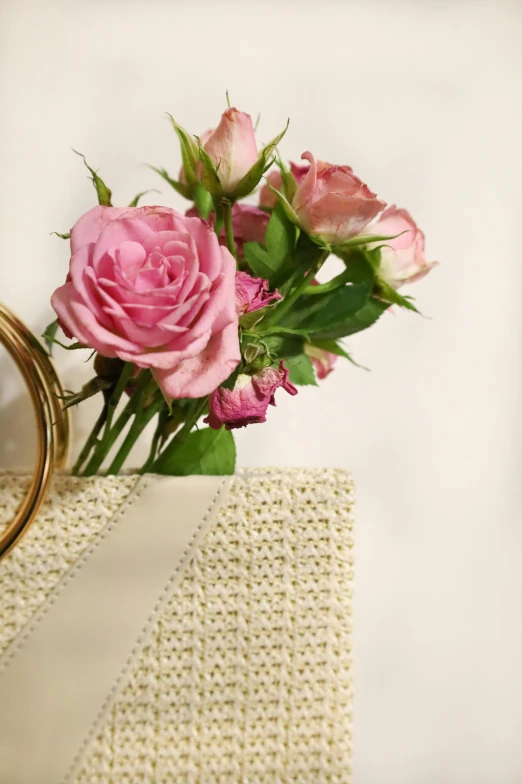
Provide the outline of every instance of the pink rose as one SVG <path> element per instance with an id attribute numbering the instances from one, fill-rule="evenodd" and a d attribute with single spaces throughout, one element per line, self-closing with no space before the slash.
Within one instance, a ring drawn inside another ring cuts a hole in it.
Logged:
<path id="1" fill-rule="evenodd" d="M 324 240 L 333 244 L 339 244 L 359 234 L 378 214 L 385 207 L 385 203 L 377 199 L 376 195 L 355 175 L 349 166 L 338 166 L 315 160 L 311 152 L 304 152 L 302 158 L 310 161 L 309 171 L 301 182 L 291 202 L 301 228 L 309 234 L 321 236 Z"/>
<path id="2" fill-rule="evenodd" d="M 331 372 L 337 359 L 337 355 L 317 347 L 310 344 L 305 344 L 305 352 L 312 362 L 314 368 L 318 379 L 321 380 L 325 379 Z"/>
<path id="3" fill-rule="evenodd" d="M 381 247 L 381 261 L 378 276 L 395 289 L 406 283 L 411 283 L 424 277 L 437 263 L 426 261 L 424 249 L 425 244 L 423 232 L 418 228 L 409 213 L 405 210 L 390 205 L 381 215 L 378 220 L 371 224 L 368 228 L 369 233 L 375 235 L 392 236 L 400 234 L 393 239 L 378 243 Z"/>
<path id="4" fill-rule="evenodd" d="M 281 361 L 279 368 L 267 367 L 256 375 L 252 376 L 241 374 L 237 377 L 233 390 L 229 390 L 221 387 L 214 392 L 209 399 L 209 415 L 205 420 L 213 429 L 218 429 L 223 425 L 228 429 L 240 428 L 249 424 L 265 422 L 268 405 L 275 405 L 274 393 L 280 386 L 292 395 L 297 394 L 297 388 L 288 381 L 288 371 Z"/>
<path id="5" fill-rule="evenodd" d="M 264 244 L 266 231 L 270 217 L 266 212 L 254 206 L 238 202 L 235 202 L 232 208 L 232 219 L 237 255 L 239 259 L 244 258 L 243 247 L 246 242 L 256 242 Z M 193 207 L 184 213 L 189 217 L 197 217 L 199 214 L 197 208 Z M 221 245 L 226 245 L 225 231 L 223 229 L 219 237 L 219 241 Z M 208 218 L 209 224 L 214 228 L 215 220 L 215 214 L 213 211 Z"/>
<path id="6" fill-rule="evenodd" d="M 243 258 L 243 247 L 246 242 L 256 242 L 264 244 L 265 240 L 266 231 L 270 216 L 265 212 L 254 206 L 236 202 L 232 208 L 232 219 L 237 252 L 239 260 Z M 226 243 L 223 232 L 220 242 Z"/>
<path id="7" fill-rule="evenodd" d="M 239 270 L 236 274 L 236 312 L 240 315 L 254 311 L 264 307 L 274 302 L 283 299 L 278 291 L 270 292 L 268 281 L 260 278 L 253 277 L 247 273 Z"/>
<path id="8" fill-rule="evenodd" d="M 238 336 L 238 319 L 235 309 L 235 261 L 226 248 L 221 247 L 209 225 L 198 218 L 190 218 L 164 207 L 119 208 L 97 206 L 80 218 L 71 231 L 71 249 L 70 274 L 66 283 L 54 292 L 52 304 L 66 332 L 106 357 L 116 357 L 152 371 L 165 396 L 170 398 L 199 397 L 210 393 L 231 374 L 240 360 Z"/>
<path id="9" fill-rule="evenodd" d="M 239 111 L 235 108 L 229 108 L 223 114 L 216 130 L 207 131 L 201 138 L 202 147 L 208 155 L 217 171 L 218 177 L 222 188 L 225 193 L 232 193 L 239 182 L 258 161 L 258 153 L 253 124 L 250 115 Z"/>
<path id="10" fill-rule="evenodd" d="M 265 208 L 273 209 L 277 204 L 278 200 L 276 195 L 272 192 L 266 183 L 259 192 L 259 206 Z M 276 168 L 271 171 L 267 177 L 267 181 L 276 191 L 281 191 L 283 184 L 280 169 Z M 290 168 L 292 173 L 298 184 L 302 181 L 309 169 L 309 164 L 301 165 L 290 162 Z"/>

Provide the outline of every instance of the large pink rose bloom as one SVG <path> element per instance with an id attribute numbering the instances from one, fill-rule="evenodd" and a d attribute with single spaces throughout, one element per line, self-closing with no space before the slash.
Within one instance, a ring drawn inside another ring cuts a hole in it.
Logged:
<path id="1" fill-rule="evenodd" d="M 418 228 L 415 222 L 406 210 L 391 206 L 385 210 L 376 222 L 369 226 L 367 231 L 373 235 L 392 236 L 396 238 L 377 243 L 381 248 L 381 261 L 379 271 L 379 276 L 392 287 L 396 289 L 406 283 L 410 283 L 420 280 L 438 263 L 434 262 L 428 262 L 425 256 L 425 240 L 423 232 Z"/>
<path id="2" fill-rule="evenodd" d="M 310 169 L 299 185 L 292 201 L 292 206 L 298 218 L 301 228 L 309 234 L 320 236 L 326 241 L 336 245 L 357 235 L 386 207 L 367 186 L 353 174 L 351 167 L 334 165 L 320 161 L 316 162 L 311 152 L 304 152 L 302 158 L 310 161 Z"/>
<path id="3" fill-rule="evenodd" d="M 52 304 L 66 333 L 106 357 L 118 357 L 141 368 L 150 368 L 166 398 L 195 398 L 209 394 L 230 375 L 240 360 L 238 336 L 238 318 L 235 307 L 235 262 L 228 250 L 220 245 L 213 231 L 202 219 L 185 217 L 172 209 L 161 207 L 121 208 L 97 206 L 80 218 L 71 231 L 71 260 L 68 281 L 53 293 Z"/>

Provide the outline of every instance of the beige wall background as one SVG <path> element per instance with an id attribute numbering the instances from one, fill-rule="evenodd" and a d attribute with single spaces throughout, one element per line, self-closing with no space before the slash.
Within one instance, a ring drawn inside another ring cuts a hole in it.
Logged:
<path id="1" fill-rule="evenodd" d="M 94 204 L 94 192 L 71 145 L 85 153 L 113 190 L 115 203 L 125 204 L 140 190 L 156 186 L 164 192 L 148 201 L 183 206 L 141 163 L 150 162 L 176 173 L 180 155 L 165 110 L 197 134 L 217 121 L 227 88 L 234 104 L 254 115 L 261 111 L 260 138 L 269 140 L 291 116 L 291 127 L 281 146 L 283 156 L 296 159 L 307 148 L 323 159 L 348 164 L 382 196 L 410 209 L 427 235 L 428 254 L 442 265 L 413 290 L 425 319 L 399 311 L 349 343 L 354 356 L 372 372 L 341 364 L 319 389 L 303 388 L 295 399 L 281 394 L 267 424 L 238 433 L 240 465 L 339 465 L 352 469 L 358 486 L 355 646 L 355 784 L 518 784 L 522 779 L 522 625 L 521 368 L 522 48 L 522 3 L 516 2 L 365 1 L 232 2 L 2 0 L 0 10 L 0 297 L 39 333 L 52 318 L 48 295 L 65 279 L 68 245 L 48 233 L 67 230 L 81 213 Z M 30 417 L 12 368 L 0 357 L 0 465 L 29 465 L 32 445 Z M 56 356 L 67 387 L 78 387 L 89 375 L 76 353 Z M 76 446 L 82 441 L 97 405 L 75 413 Z"/>

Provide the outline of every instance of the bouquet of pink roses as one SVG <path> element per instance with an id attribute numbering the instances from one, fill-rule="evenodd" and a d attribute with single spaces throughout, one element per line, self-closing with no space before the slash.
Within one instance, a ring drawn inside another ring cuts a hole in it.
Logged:
<path id="1" fill-rule="evenodd" d="M 59 327 L 72 342 L 66 349 L 86 348 L 94 351 L 94 377 L 79 393 L 67 396 L 63 404 L 68 407 L 98 393 L 104 399 L 101 412 L 72 472 L 88 476 L 100 470 L 110 454 L 106 472 L 118 473 L 147 423 L 157 420 L 148 458 L 140 470 L 168 474 L 231 474 L 236 466 L 232 429 L 263 422 L 279 388 L 294 396 L 298 385 L 315 383 L 329 374 L 337 357 L 351 358 L 339 340 L 371 326 L 392 304 L 415 311 L 411 298 L 397 293 L 401 285 L 422 278 L 433 266 L 424 256 L 424 236 L 407 212 L 385 204 L 347 167 L 317 161 L 309 151 L 302 154 L 303 165 L 283 165 L 276 148 L 285 131 L 259 151 L 250 115 L 229 107 L 215 129 L 193 137 L 171 118 L 181 146 L 182 168 L 176 181 L 163 169 L 155 169 L 175 190 L 193 203 L 184 215 L 166 206 L 138 206 L 139 194 L 128 207 L 112 207 L 111 191 L 89 166 L 99 203 L 76 222 L 70 233 L 71 257 L 68 279 L 51 297 L 58 319 L 46 329 L 45 338 L 53 344 Z M 344 270 L 328 282 L 319 283 L 315 277 L 331 253 L 344 261 Z M 260 183 L 259 206 L 244 203 Z"/>

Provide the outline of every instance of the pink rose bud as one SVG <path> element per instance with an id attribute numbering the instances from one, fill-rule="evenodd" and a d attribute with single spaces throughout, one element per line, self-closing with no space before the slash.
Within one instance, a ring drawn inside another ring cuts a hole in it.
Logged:
<path id="1" fill-rule="evenodd" d="M 208 394 L 229 377 L 239 362 L 238 317 L 235 308 L 235 261 L 227 249 L 221 246 L 210 226 L 200 218 L 190 218 L 164 207 L 120 208 L 97 206 L 80 218 L 71 231 L 71 248 L 70 275 L 66 283 L 53 293 L 52 304 L 64 328 L 81 343 L 94 349 L 103 356 L 132 362 L 139 368 L 150 368 L 167 398 L 196 398 Z"/>
<path id="2" fill-rule="evenodd" d="M 264 307 L 272 303 L 282 299 L 278 291 L 270 292 L 268 281 L 260 278 L 253 277 L 247 273 L 239 270 L 236 274 L 236 312 L 240 315 L 254 311 Z"/>
<path id="3" fill-rule="evenodd" d="M 305 353 L 310 358 L 316 373 L 318 379 L 321 380 L 325 379 L 331 372 L 338 358 L 337 355 L 317 347 L 310 344 L 305 344 Z"/>
<path id="4" fill-rule="evenodd" d="M 217 172 L 220 183 L 225 193 L 232 193 L 239 182 L 258 161 L 258 153 L 253 124 L 251 116 L 234 108 L 229 108 L 224 112 L 217 128 L 211 132 L 207 132 L 208 136 L 202 143 L 203 148 L 210 158 Z"/>
<path id="5" fill-rule="evenodd" d="M 334 245 L 339 244 L 359 234 L 381 211 L 386 205 L 355 175 L 350 167 L 333 165 L 320 161 L 316 162 L 311 152 L 304 152 L 302 158 L 310 161 L 310 169 L 299 185 L 292 201 L 292 206 L 302 229 L 308 233 L 317 236 Z"/>
<path id="6" fill-rule="evenodd" d="M 224 425 L 228 430 L 243 427 L 249 424 L 265 422 L 268 405 L 275 405 L 274 393 L 280 386 L 292 395 L 297 394 L 297 388 L 288 381 L 288 371 L 281 361 L 279 368 L 267 367 L 259 373 L 253 376 L 242 374 L 238 375 L 233 389 L 229 390 L 221 387 L 213 392 L 209 399 L 209 415 L 205 420 L 212 428 L 217 429 Z"/>
<path id="7" fill-rule="evenodd" d="M 265 208 L 274 209 L 278 202 L 278 198 L 270 189 L 268 184 L 265 184 L 260 191 L 259 196 L 259 206 Z M 276 191 L 281 191 L 283 184 L 280 169 L 276 168 L 271 171 L 267 177 L 267 181 Z M 290 162 L 290 168 L 292 173 L 298 184 L 302 181 L 309 169 L 309 164 L 301 165 Z"/>
<path id="8" fill-rule="evenodd" d="M 416 225 L 409 213 L 405 210 L 390 205 L 368 229 L 373 235 L 395 236 L 394 239 L 383 241 L 378 243 L 381 248 L 381 261 L 379 271 L 379 277 L 395 289 L 406 283 L 412 283 L 424 277 L 438 263 L 426 261 L 424 249 L 425 244 L 423 232 Z"/>

